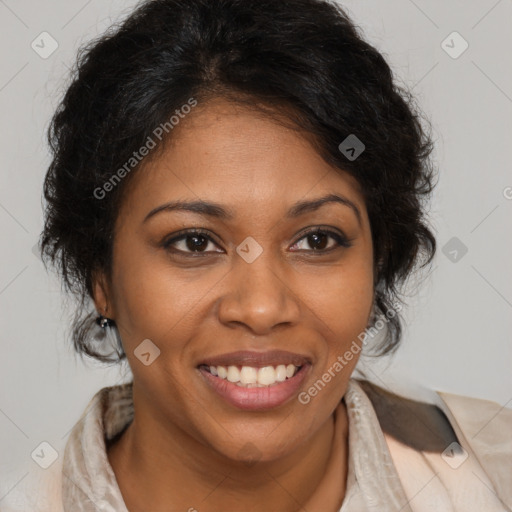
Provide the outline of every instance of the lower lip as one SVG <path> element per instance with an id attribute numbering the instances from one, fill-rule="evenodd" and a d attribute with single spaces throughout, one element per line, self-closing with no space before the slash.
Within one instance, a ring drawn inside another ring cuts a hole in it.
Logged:
<path id="1" fill-rule="evenodd" d="M 199 370 L 213 390 L 230 404 L 240 409 L 247 410 L 262 410 L 274 408 L 284 404 L 296 394 L 302 383 L 310 366 L 309 364 L 305 364 L 300 369 L 293 377 L 268 387 L 260 388 L 256 387 L 252 388 L 244 388 L 226 380 L 215 376 L 203 368 L 199 368 Z"/>

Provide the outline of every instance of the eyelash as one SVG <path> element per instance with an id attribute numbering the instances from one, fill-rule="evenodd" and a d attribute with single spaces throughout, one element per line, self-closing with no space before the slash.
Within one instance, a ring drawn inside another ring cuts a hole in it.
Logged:
<path id="1" fill-rule="evenodd" d="M 200 229 L 190 229 L 175 234 L 172 239 L 164 241 L 162 245 L 163 248 L 178 255 L 188 257 L 201 257 L 210 253 L 210 251 L 200 251 L 196 252 L 190 251 L 183 251 L 179 249 L 172 248 L 173 244 L 186 239 L 188 237 L 197 236 L 201 236 L 217 245 L 214 239 L 209 235 L 208 231 Z M 327 235 L 334 239 L 338 245 L 332 248 L 319 250 L 311 249 L 309 252 L 319 255 L 326 254 L 342 247 L 344 248 L 348 248 L 352 246 L 351 240 L 347 239 L 344 235 L 329 229 L 324 229 L 317 227 L 302 234 L 301 237 L 292 245 L 295 245 L 302 240 L 313 234 L 322 234 Z M 303 252 L 303 250 L 299 250 L 299 252 Z"/>

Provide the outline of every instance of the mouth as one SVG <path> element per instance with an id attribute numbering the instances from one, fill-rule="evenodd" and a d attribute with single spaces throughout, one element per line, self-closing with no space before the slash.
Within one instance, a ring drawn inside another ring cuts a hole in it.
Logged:
<path id="1" fill-rule="evenodd" d="M 256 367 L 250 366 L 239 366 L 231 365 L 227 367 L 223 366 L 211 366 L 201 365 L 199 368 L 208 372 L 212 375 L 221 379 L 226 380 L 240 387 L 248 388 L 259 387 L 269 387 L 294 377 L 302 367 L 291 364 L 281 364 L 275 367 L 273 366 Z"/>
<path id="2" fill-rule="evenodd" d="M 307 357 L 283 351 L 270 351 L 265 353 L 251 352 L 238 352 L 212 358 L 205 361 L 197 367 L 210 389 L 230 404 L 240 409 L 251 410 L 268 409 L 282 405 L 295 395 L 311 366 L 311 362 Z"/>

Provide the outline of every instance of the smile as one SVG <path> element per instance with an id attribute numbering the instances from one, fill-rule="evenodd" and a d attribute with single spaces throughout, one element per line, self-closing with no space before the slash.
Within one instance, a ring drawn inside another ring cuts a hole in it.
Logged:
<path id="1" fill-rule="evenodd" d="M 270 351 L 265 353 L 249 352 L 238 352 L 212 358 L 200 364 L 198 368 L 208 387 L 225 401 L 239 409 L 250 410 L 262 410 L 277 407 L 287 402 L 296 395 L 311 365 L 309 359 L 303 356 L 281 351 Z"/>
<path id="2" fill-rule="evenodd" d="M 228 381 L 235 384 L 240 387 L 250 388 L 255 387 L 268 387 L 284 381 L 291 378 L 299 371 L 301 367 L 290 364 L 286 365 L 282 364 L 277 366 L 267 366 L 260 368 L 248 366 L 239 367 L 231 365 L 227 367 L 221 366 L 213 366 L 205 367 L 212 375 Z"/>

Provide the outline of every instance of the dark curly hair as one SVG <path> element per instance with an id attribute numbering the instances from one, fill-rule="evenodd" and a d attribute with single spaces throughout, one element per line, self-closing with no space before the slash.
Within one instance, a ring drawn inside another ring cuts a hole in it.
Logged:
<path id="1" fill-rule="evenodd" d="M 315 141 L 315 148 L 328 163 L 356 178 L 363 192 L 370 221 L 374 247 L 376 306 L 386 315 L 401 299 L 400 289 L 413 270 L 428 267 L 436 251 L 436 240 L 425 220 L 425 204 L 434 186 L 434 167 L 431 162 L 432 138 L 422 125 L 425 120 L 407 88 L 396 84 L 391 69 L 381 54 L 363 39 L 358 29 L 339 5 L 325 0 L 155 0 L 142 2 L 122 24 L 112 26 L 105 34 L 80 49 L 69 86 L 51 121 L 47 136 L 53 157 L 44 181 L 45 223 L 39 244 L 45 265 L 50 261 L 62 276 L 64 288 L 81 301 L 72 324 L 72 338 L 77 351 L 104 361 L 117 361 L 126 357 L 120 344 L 113 355 L 103 355 L 91 345 L 91 334 L 97 314 L 92 303 L 92 282 L 97 269 L 111 275 L 114 223 L 129 180 L 159 153 L 155 150 L 103 198 L 98 198 L 97 188 L 104 186 L 148 139 L 151 134 L 192 98 L 201 104 L 219 96 L 259 110 L 277 119 L 284 117 Z M 400 341 L 402 329 L 399 315 L 390 315 L 386 337 L 377 352 L 383 354 L 392 351 Z M 337 147 L 352 133 L 365 144 L 365 151 L 355 160 L 348 159 Z"/>

